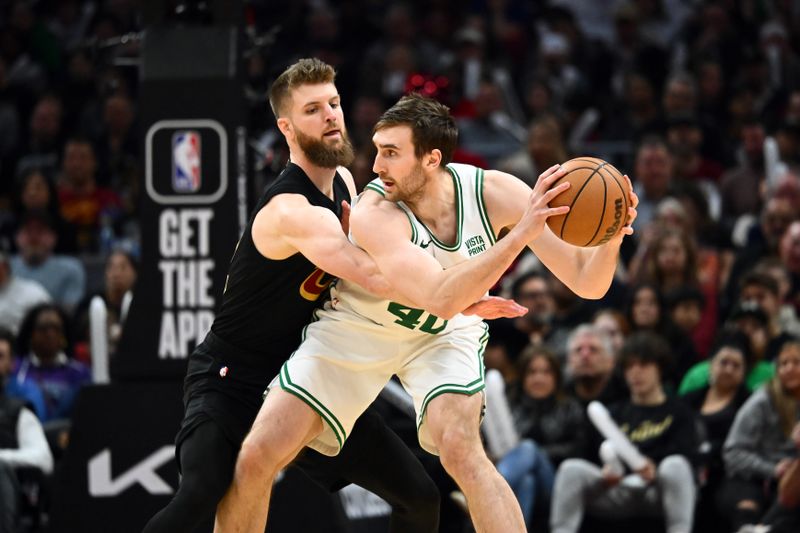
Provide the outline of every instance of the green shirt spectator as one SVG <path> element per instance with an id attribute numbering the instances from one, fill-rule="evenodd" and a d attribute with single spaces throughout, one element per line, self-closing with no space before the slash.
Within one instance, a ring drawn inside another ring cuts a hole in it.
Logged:
<path id="1" fill-rule="evenodd" d="M 679 391 L 680 395 L 705 387 L 709 384 L 710 366 L 710 361 L 703 361 L 691 367 L 686 373 L 680 384 Z M 773 362 L 761 361 L 754 365 L 746 377 L 745 382 L 748 391 L 752 392 L 762 384 L 770 380 L 774 374 L 775 370 Z"/>

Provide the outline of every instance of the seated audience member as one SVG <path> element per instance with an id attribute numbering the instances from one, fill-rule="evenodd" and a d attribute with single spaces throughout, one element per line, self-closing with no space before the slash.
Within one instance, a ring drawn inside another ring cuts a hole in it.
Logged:
<path id="1" fill-rule="evenodd" d="M 5 392 L 7 396 L 21 399 L 40 419 L 44 416 L 46 412 L 44 398 L 42 392 L 39 387 L 31 383 L 19 383 L 11 377 L 14 365 L 14 348 L 16 339 L 10 331 L 4 328 L 0 327 L 0 390 Z"/>
<path id="2" fill-rule="evenodd" d="M 72 138 L 65 143 L 61 175 L 58 182 L 58 193 L 61 212 L 64 218 L 75 226 L 77 233 L 77 245 L 79 250 L 83 252 L 97 251 L 99 247 L 98 235 L 103 216 L 107 216 L 112 224 L 119 218 L 122 208 L 122 203 L 118 195 L 110 189 L 97 185 L 97 162 L 94 147 L 88 140 L 80 138 Z"/>
<path id="3" fill-rule="evenodd" d="M 663 516 L 669 533 L 689 533 L 692 529 L 696 489 L 692 462 L 698 449 L 698 438 L 693 412 L 681 402 L 666 395 L 661 381 L 662 370 L 668 362 L 668 354 L 662 341 L 651 332 L 633 333 L 627 340 L 623 348 L 620 361 L 630 393 L 630 398 L 608 409 L 612 418 L 646 460 L 646 465 L 635 473 L 638 477 L 637 482 L 623 481 L 621 474 L 609 465 L 600 466 L 583 459 L 568 459 L 561 464 L 556 475 L 550 521 L 552 533 L 573 533 L 578 531 L 585 513 L 605 518 L 623 519 L 641 515 Z M 596 442 L 598 451 L 600 439 L 596 436 Z"/>
<path id="4" fill-rule="evenodd" d="M 796 337 L 800 336 L 800 319 L 794 306 L 791 301 L 792 281 L 790 273 L 785 265 L 776 257 L 771 257 L 760 261 L 752 271 L 765 274 L 774 279 L 778 285 L 780 308 L 778 315 L 779 329 Z"/>
<path id="5" fill-rule="evenodd" d="M 8 328 L 12 333 L 16 333 L 24 317 L 30 309 L 39 304 L 50 302 L 51 298 L 46 290 L 40 283 L 14 275 L 11 265 L 10 258 L 5 252 L 0 251 L 0 327 Z"/>
<path id="6" fill-rule="evenodd" d="M 795 446 L 790 436 L 798 420 L 798 401 L 800 397 L 800 342 L 793 340 L 784 344 L 778 355 L 776 376 L 764 386 L 755 391 L 738 412 L 723 447 L 723 457 L 728 478 L 723 487 L 720 497 L 724 514 L 731 519 L 731 526 L 734 531 L 746 524 L 755 524 L 775 499 L 776 488 L 796 453 Z"/>
<path id="7" fill-rule="evenodd" d="M 768 320 L 767 325 L 767 339 L 763 359 L 770 361 L 774 360 L 778 350 L 791 335 L 782 329 L 780 319 L 781 302 L 779 285 L 773 277 L 768 274 L 752 271 L 745 274 L 740 281 L 739 302 L 755 304 L 766 314 Z"/>
<path id="8" fill-rule="evenodd" d="M 622 312 L 612 308 L 604 308 L 597 312 L 592 320 L 592 324 L 606 333 L 610 340 L 615 358 L 618 358 L 625 340 L 630 333 L 631 329 L 628 321 Z"/>
<path id="9" fill-rule="evenodd" d="M 75 312 L 76 338 L 76 358 L 88 361 L 88 357 L 79 357 L 78 352 L 88 353 L 89 329 L 90 324 L 89 315 L 91 301 L 94 297 L 99 295 L 105 303 L 108 313 L 108 331 L 109 353 L 114 353 L 122 328 L 121 320 L 122 302 L 126 293 L 132 290 L 136 281 L 138 268 L 136 259 L 130 254 L 122 250 L 116 250 L 109 255 L 106 261 L 104 272 L 105 285 L 102 291 L 85 297 L 78 306 Z"/>
<path id="10" fill-rule="evenodd" d="M 528 308 L 528 312 L 523 316 L 512 319 L 499 319 L 490 322 L 490 333 L 494 340 L 501 342 L 506 346 L 523 348 L 529 344 L 547 347 L 555 351 L 559 345 L 563 344 L 567 331 L 559 325 L 555 319 L 556 305 L 553 294 L 550 276 L 537 270 L 530 270 L 520 275 L 513 283 L 511 287 L 511 298 Z M 519 354 L 509 354 L 510 360 L 516 360 Z"/>
<path id="11" fill-rule="evenodd" d="M 723 295 L 723 299 L 728 309 L 734 305 L 738 298 L 739 284 L 741 277 L 763 258 L 779 255 L 782 238 L 792 224 L 799 224 L 797 207 L 794 200 L 785 195 L 777 195 L 772 193 L 765 201 L 759 216 L 759 223 L 749 230 L 746 245 L 738 250 L 734 261 L 730 269 Z"/>
<path id="12" fill-rule="evenodd" d="M 569 337 L 567 343 L 567 381 L 565 387 L 566 392 L 584 406 L 596 399 L 607 406 L 626 397 L 627 391 L 623 380 L 619 374 L 615 372 L 616 360 L 610 340 L 602 330 L 588 323 L 577 327 Z"/>
<path id="13" fill-rule="evenodd" d="M 646 331 L 654 333 L 670 343 L 669 363 L 666 372 L 663 376 L 664 384 L 673 390 L 687 369 L 696 362 L 696 355 L 690 338 L 682 334 L 674 324 L 669 320 L 663 300 L 663 296 L 655 285 L 650 283 L 642 283 L 631 288 L 627 308 L 627 316 L 630 321 L 633 331 Z"/>
<path id="14" fill-rule="evenodd" d="M 704 482 L 700 490 L 700 502 L 696 519 L 697 525 L 701 531 L 718 531 L 721 518 L 716 511 L 715 497 L 724 479 L 725 471 L 722 456 L 722 448 L 731 426 L 738 411 L 749 395 L 743 381 L 750 362 L 748 340 L 743 334 L 727 336 L 718 343 L 711 356 L 709 384 L 702 388 L 691 391 L 681 398 L 695 411 L 703 424 L 708 448 L 704 453 Z"/>
<path id="15" fill-rule="evenodd" d="M 71 310 L 75 307 L 83 296 L 85 289 L 85 271 L 79 260 L 73 257 L 54 254 L 57 237 L 49 214 L 44 211 L 30 211 L 24 214 L 18 231 L 16 240 L 19 253 L 11 258 L 11 267 L 16 276 L 39 282 L 48 292 L 55 303 Z"/>
<path id="16" fill-rule="evenodd" d="M 748 338 L 748 346 L 751 359 L 745 379 L 745 384 L 748 390 L 752 392 L 764 383 L 770 380 L 774 374 L 774 366 L 772 362 L 762 360 L 763 355 L 766 344 L 766 332 L 768 319 L 765 313 L 754 303 L 748 302 L 737 306 L 733 311 L 724 331 L 742 333 Z M 696 364 L 686 372 L 680 384 L 679 394 L 684 394 L 697 389 L 701 389 L 708 385 L 710 374 L 710 359 Z"/>
<path id="17" fill-rule="evenodd" d="M 55 183 L 42 169 L 34 168 L 24 172 L 20 178 L 16 199 L 15 213 L 18 219 L 22 219 L 27 211 L 46 211 L 50 217 L 57 236 L 54 252 L 58 254 L 73 254 L 77 252 L 75 227 L 61 217 Z"/>
<path id="18" fill-rule="evenodd" d="M 671 290 L 665 294 L 665 306 L 669 320 L 682 335 L 692 339 L 694 351 L 699 357 L 707 354 L 701 350 L 695 339 L 695 335 L 698 327 L 701 322 L 705 298 L 699 289 L 691 285 L 682 285 Z"/>
<path id="19" fill-rule="evenodd" d="M 794 426 L 791 437 L 797 449 L 797 455 L 791 461 L 779 483 L 777 501 L 770 509 L 758 526 L 751 527 L 745 526 L 739 531 L 758 531 L 772 533 L 795 533 L 800 530 L 800 422 Z"/>
<path id="20" fill-rule="evenodd" d="M 554 469 L 566 458 L 582 455 L 585 425 L 583 409 L 575 399 L 566 397 L 561 390 L 562 382 L 561 366 L 557 358 L 545 348 L 530 346 L 521 357 L 521 379 L 519 400 L 511 405 L 515 428 L 522 441 L 497 462 L 497 469 L 509 483 L 521 506 L 526 523 L 530 526 L 535 507 L 538 513 L 547 512 L 553 485 Z"/>
<path id="21" fill-rule="evenodd" d="M 20 488 L 18 474 L 19 470 L 25 468 L 36 468 L 44 474 L 52 473 L 53 466 L 53 458 L 40 421 L 22 398 L 11 396 L 0 388 L 0 532 L 18 532 L 18 518 L 22 493 Z M 11 369 L 12 361 L 10 351 L 3 345 L 7 342 L 0 336 L 0 379 L 5 380 Z"/>
<path id="22" fill-rule="evenodd" d="M 21 357 L 15 369 L 13 379 L 20 385 L 31 384 L 39 387 L 45 399 L 45 414 L 41 421 L 45 423 L 69 418 L 77 394 L 81 387 L 92 380 L 89 368 L 68 356 L 72 348 L 67 332 L 68 323 L 64 312 L 57 306 L 50 304 L 43 304 L 32 309 L 23 321 L 18 338 L 18 352 Z"/>

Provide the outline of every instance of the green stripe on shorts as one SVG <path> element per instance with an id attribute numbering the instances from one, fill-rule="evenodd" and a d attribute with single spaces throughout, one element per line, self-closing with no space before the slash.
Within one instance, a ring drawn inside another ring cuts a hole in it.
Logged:
<path id="1" fill-rule="evenodd" d="M 477 355 L 480 377 L 467 385 L 451 384 L 442 384 L 429 391 L 422 402 L 417 427 L 418 431 L 422 423 L 429 402 L 438 396 L 445 393 L 454 393 L 468 395 L 472 395 L 483 390 L 485 387 L 484 375 L 485 371 L 483 363 L 483 355 L 489 338 L 488 327 L 485 322 L 481 324 L 484 328 L 484 333 L 479 340 L 480 344 Z"/>
<path id="2" fill-rule="evenodd" d="M 282 367 L 279 375 L 281 387 L 286 391 L 296 396 L 307 404 L 316 412 L 320 415 L 323 420 L 330 426 L 339 444 L 340 451 L 346 438 L 346 433 L 341 424 L 332 412 L 310 393 L 302 387 L 293 383 L 290 378 L 286 362 Z"/>

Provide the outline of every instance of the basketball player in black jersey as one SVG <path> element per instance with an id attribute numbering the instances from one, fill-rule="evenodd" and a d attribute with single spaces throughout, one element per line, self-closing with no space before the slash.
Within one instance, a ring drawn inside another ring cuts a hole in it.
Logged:
<path id="1" fill-rule="evenodd" d="M 317 60 L 302 60 L 287 69 L 275 82 L 270 92 L 270 104 L 290 148 L 291 162 L 261 197 L 233 255 L 220 310 L 207 337 L 190 356 L 184 387 L 185 416 L 176 441 L 176 453 L 182 476 L 175 498 L 148 523 L 143 533 L 187 533 L 211 517 L 232 479 L 238 450 L 261 405 L 264 389 L 300 342 L 302 332 L 333 276 L 355 281 L 376 294 L 397 297 L 366 253 L 349 243 L 339 220 L 355 190 L 351 174 L 341 166 L 352 161 L 352 149 L 346 134 L 332 67 Z M 328 458 L 308 449 L 294 463 L 319 484 L 332 491 L 354 482 L 384 498 L 392 506 L 391 531 L 421 533 L 438 531 L 439 492 L 413 454 L 373 411 L 367 411 L 359 420 L 340 455 Z M 494 300 L 473 305 L 473 311 L 487 318 L 525 312 L 513 303 Z"/>

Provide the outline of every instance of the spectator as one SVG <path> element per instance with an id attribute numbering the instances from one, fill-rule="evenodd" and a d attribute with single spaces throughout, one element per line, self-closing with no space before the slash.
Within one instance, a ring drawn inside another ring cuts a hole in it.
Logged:
<path id="1" fill-rule="evenodd" d="M 134 105 L 130 98 L 121 91 L 108 96 L 105 100 L 102 112 L 101 122 L 98 127 L 97 138 L 94 145 L 98 147 L 98 178 L 105 178 L 105 183 L 114 191 L 121 195 L 126 212 L 131 214 L 135 212 L 139 179 L 138 146 L 134 122 L 135 118 Z"/>
<path id="2" fill-rule="evenodd" d="M 21 220 L 27 211 L 46 211 L 53 223 L 57 234 L 57 240 L 54 252 L 61 254 L 73 254 L 77 252 L 75 228 L 61 216 L 55 184 L 50 176 L 45 174 L 42 170 L 34 168 L 26 171 L 20 176 L 15 209 L 17 219 Z"/>
<path id="3" fill-rule="evenodd" d="M 666 133 L 666 138 L 673 157 L 676 179 L 698 182 L 718 182 L 723 172 L 723 167 L 719 162 L 705 157 L 701 151 L 704 139 L 704 134 L 698 119 L 694 114 L 687 113 L 669 115 Z"/>
<path id="4" fill-rule="evenodd" d="M 611 342 L 601 329 L 593 325 L 585 324 L 577 327 L 567 340 L 567 377 L 566 390 L 569 395 L 575 398 L 584 406 L 593 400 L 597 400 L 607 405 L 623 398 L 628 394 L 623 380 L 615 371 L 616 362 Z"/>
<path id="5" fill-rule="evenodd" d="M 744 384 L 744 378 L 751 363 L 747 338 L 741 335 L 721 339 L 711 358 L 709 382 L 707 386 L 687 393 L 682 398 L 695 412 L 703 423 L 709 448 L 704 454 L 705 480 L 700 490 L 700 502 L 704 504 L 697 508 L 696 522 L 701 531 L 720 531 L 719 525 L 723 520 L 718 512 L 715 497 L 725 477 L 725 471 L 722 455 L 722 448 L 731 426 L 738 411 L 750 394 Z"/>
<path id="6" fill-rule="evenodd" d="M 776 483 L 780 481 L 795 454 L 795 447 L 790 435 L 798 419 L 798 401 L 800 397 L 800 343 L 791 340 L 782 347 L 777 362 L 777 374 L 768 384 L 754 392 L 738 412 L 724 445 L 723 454 L 726 471 L 729 477 L 722 494 L 725 515 L 731 517 L 731 525 L 734 531 L 745 524 L 756 524 L 763 512 L 774 501 Z"/>
<path id="7" fill-rule="evenodd" d="M 56 95 L 50 94 L 42 97 L 37 103 L 30 118 L 28 142 L 22 151 L 22 156 L 17 163 L 16 170 L 17 175 L 23 174 L 35 168 L 42 169 L 48 172 L 56 172 L 62 147 L 63 140 L 62 136 L 63 110 L 60 99 Z"/>
<path id="8" fill-rule="evenodd" d="M 607 124 L 603 131 L 603 137 L 610 139 L 620 139 L 629 140 L 634 143 L 639 143 L 646 135 L 658 133 L 660 124 L 660 109 L 657 102 L 654 88 L 651 80 L 640 72 L 629 72 L 624 75 L 624 91 L 621 98 L 616 101 L 613 108 L 605 118 Z"/>
<path id="9" fill-rule="evenodd" d="M 757 216 L 761 208 L 762 200 L 760 190 L 765 175 L 763 149 L 765 134 L 763 125 L 754 117 L 750 117 L 742 126 L 740 132 L 740 144 L 737 150 L 737 166 L 727 170 L 722 176 L 720 184 L 720 191 L 722 199 L 722 214 L 724 226 L 732 230 L 740 216 L 746 215 Z"/>
<path id="10" fill-rule="evenodd" d="M 771 195 L 766 200 L 760 215 L 758 224 L 750 229 L 745 245 L 737 251 L 728 279 L 724 294 L 723 307 L 728 310 L 737 301 L 740 278 L 747 272 L 759 261 L 766 257 L 779 256 L 781 240 L 792 223 L 800 218 L 800 206 L 789 197 L 782 195 Z M 798 257 L 798 271 L 800 271 L 800 251 Z M 797 233 L 800 234 L 800 226 Z"/>
<path id="11" fill-rule="evenodd" d="M 484 357 L 487 368 L 494 368 L 500 370 L 507 383 L 517 380 L 517 361 L 522 350 L 530 344 L 537 346 L 546 346 L 553 349 L 552 341 L 558 342 L 565 334 L 564 329 L 558 327 L 554 318 L 555 304 L 548 276 L 537 270 L 530 270 L 517 277 L 511 287 L 511 297 L 528 308 L 528 312 L 523 316 L 513 319 L 498 319 L 490 322 L 490 342 Z"/>
<path id="12" fill-rule="evenodd" d="M 51 299 L 47 291 L 39 282 L 27 279 L 14 275 L 9 256 L 4 252 L 0 251 L 0 327 L 8 328 L 13 333 L 17 332 L 24 317 L 30 309 L 39 304 L 50 302 Z"/>
<path id="13" fill-rule="evenodd" d="M 773 278 L 778 285 L 779 291 L 780 309 L 778 315 L 779 326 L 780 330 L 785 331 L 796 337 L 800 337 L 800 320 L 794 307 L 791 302 L 791 279 L 789 271 L 779 258 L 775 257 L 765 259 L 759 262 L 753 271 L 765 274 Z"/>
<path id="14" fill-rule="evenodd" d="M 669 319 L 662 295 L 657 286 L 651 283 L 643 283 L 632 287 L 627 305 L 627 316 L 634 332 L 639 331 L 649 331 L 659 336 L 663 339 L 669 339 L 672 348 L 668 356 L 668 364 L 662 371 L 662 379 L 664 384 L 670 388 L 678 384 L 684 372 L 694 364 L 696 359 L 696 354 L 690 338 L 683 335 Z"/>
<path id="15" fill-rule="evenodd" d="M 553 485 L 554 470 L 563 460 L 583 453 L 585 427 L 583 409 L 575 399 L 563 396 L 561 364 L 553 354 L 544 348 L 531 346 L 522 356 L 520 362 L 522 378 L 519 399 L 512 407 L 513 422 L 522 442 L 498 461 L 497 469 L 507 481 L 517 497 L 527 524 L 531 525 L 535 508 L 546 515 Z"/>
<path id="16" fill-rule="evenodd" d="M 665 394 L 661 379 L 667 361 L 666 346 L 651 333 L 635 333 L 625 342 L 620 361 L 630 393 L 630 398 L 609 410 L 612 418 L 646 460 L 646 466 L 635 472 L 640 479 L 638 483 L 621 482 L 621 476 L 608 465 L 601 467 L 583 459 L 569 459 L 560 466 L 556 475 L 550 524 L 552 533 L 573 533 L 578 531 L 585 513 L 617 519 L 643 515 L 664 516 L 667 532 L 691 532 L 696 489 L 692 463 L 699 445 L 693 413 L 685 405 Z"/>
<path id="17" fill-rule="evenodd" d="M 697 247 L 691 236 L 674 228 L 663 228 L 656 235 L 651 247 L 643 262 L 639 280 L 655 284 L 661 294 L 665 294 L 672 289 L 685 284 L 698 285 L 697 273 L 698 267 Z"/>
<path id="18" fill-rule="evenodd" d="M 498 169 L 516 176 L 532 187 L 535 183 L 540 173 L 551 166 L 565 162 L 568 158 L 563 139 L 562 128 L 554 116 L 543 116 L 535 119 L 531 124 L 528 130 L 526 145 L 520 150 L 498 162 Z"/>
<path id="19" fill-rule="evenodd" d="M 695 337 L 698 326 L 701 322 L 703 309 L 705 304 L 705 299 L 702 293 L 695 286 L 689 285 L 681 285 L 667 292 L 664 299 L 668 318 L 673 323 L 683 336 L 694 339 L 694 352 L 698 355 L 706 355 L 698 347 Z"/>
<path id="20" fill-rule="evenodd" d="M 486 159 L 490 166 L 509 156 L 521 148 L 523 142 L 525 130 L 511 118 L 506 110 L 501 89 L 496 82 L 485 79 L 480 82 L 478 91 L 474 101 L 475 116 L 457 118 L 459 133 L 459 144 L 464 150 L 478 155 Z"/>
<path id="21" fill-rule="evenodd" d="M 597 312 L 594 317 L 592 323 L 594 326 L 605 332 L 611 343 L 615 360 L 618 358 L 625 340 L 631 331 L 630 324 L 622 312 L 612 308 L 605 308 Z"/>
<path id="22" fill-rule="evenodd" d="M 72 138 L 65 145 L 62 166 L 62 173 L 58 186 L 59 201 L 63 217 L 76 226 L 78 233 L 78 249 L 83 252 L 97 251 L 99 247 L 98 234 L 101 223 L 113 223 L 119 215 L 121 207 L 121 201 L 115 192 L 97 185 L 96 178 L 97 163 L 94 149 L 90 142 L 84 139 Z"/>
<path id="23" fill-rule="evenodd" d="M 693 75 L 686 72 L 679 72 L 670 76 L 665 83 L 663 92 L 662 103 L 663 114 L 668 118 L 683 115 L 694 115 L 697 107 L 697 85 Z"/>
<path id="24" fill-rule="evenodd" d="M 23 399 L 10 394 L 2 387 L 0 391 L 0 453 L 0 531 L 9 532 L 18 531 L 18 518 L 22 494 L 19 483 L 18 470 L 24 468 L 34 468 L 45 474 L 51 473 L 53 468 L 53 458 L 40 421 Z M 8 332 L 0 334 L 0 382 L 8 383 L 13 363 Z"/>
<path id="25" fill-rule="evenodd" d="M 109 353 L 114 353 L 122 331 L 121 315 L 123 298 L 128 291 L 132 291 L 137 278 L 138 264 L 135 258 L 130 254 L 122 250 L 116 250 L 110 254 L 106 262 L 104 273 L 105 283 L 102 291 L 84 298 L 75 310 L 76 324 L 76 358 L 88 362 L 89 358 L 78 356 L 82 351 L 87 353 L 90 336 L 89 328 L 90 324 L 89 313 L 91 302 L 95 296 L 100 296 L 105 303 L 108 313 L 108 333 Z"/>
<path id="26" fill-rule="evenodd" d="M 24 214 L 18 231 L 16 240 L 19 253 L 11 258 L 11 266 L 16 276 L 40 282 L 50 295 L 54 302 L 72 310 L 83 296 L 85 288 L 85 274 L 83 266 L 77 258 L 53 254 L 57 241 L 57 235 L 50 215 L 45 211 L 30 211 Z"/>
<path id="27" fill-rule="evenodd" d="M 638 215 L 634 223 L 634 228 L 639 230 L 645 227 L 654 218 L 657 204 L 668 195 L 672 184 L 673 174 L 673 161 L 665 142 L 657 137 L 646 137 L 640 145 L 636 153 L 634 190 L 640 198 L 637 208 Z"/>
<path id="28" fill-rule="evenodd" d="M 10 330 L 0 327 L 0 394 L 3 392 L 10 397 L 18 398 L 41 419 L 45 414 L 45 407 L 44 398 L 40 389 L 36 386 L 30 383 L 24 384 L 20 384 L 15 380 L 10 378 L 14 364 L 14 348 L 16 344 L 16 339 Z"/>
<path id="29" fill-rule="evenodd" d="M 723 331 L 727 334 L 744 334 L 748 340 L 748 347 L 751 359 L 745 379 L 746 388 L 750 391 L 754 391 L 774 376 L 774 366 L 771 362 L 763 360 L 765 351 L 768 319 L 765 313 L 755 304 L 747 303 L 736 307 L 732 313 Z M 708 385 L 710 377 L 710 361 L 706 360 L 696 364 L 685 373 L 679 387 L 679 394 L 685 394 L 691 391 L 703 388 Z"/>
<path id="30" fill-rule="evenodd" d="M 781 478 L 778 489 L 778 501 L 764 518 L 763 522 L 767 525 L 769 533 L 793 533 L 800 529 L 800 458 L 796 457 L 792 461 L 786 472 Z M 800 457 L 800 423 L 797 423 L 792 432 L 792 439 Z"/>
<path id="31" fill-rule="evenodd" d="M 85 365 L 72 359 L 68 355 L 72 351 L 71 338 L 68 334 L 68 323 L 66 315 L 60 307 L 50 304 L 42 304 L 32 309 L 25 318 L 18 337 L 18 353 L 22 356 L 15 367 L 13 379 L 21 386 L 31 384 L 39 387 L 45 399 L 45 413 L 42 419 L 43 423 L 62 421 L 69 418 L 76 397 L 81 387 L 91 381 L 90 371 Z"/>
<path id="32" fill-rule="evenodd" d="M 769 361 L 773 360 L 782 344 L 792 336 L 781 328 L 780 317 L 781 302 L 778 283 L 769 275 L 756 272 L 750 272 L 743 277 L 740 282 L 739 302 L 755 304 L 766 314 L 768 320 L 767 327 L 767 339 L 764 354 L 764 358 Z"/>
<path id="33" fill-rule="evenodd" d="M 783 264 L 789 272 L 791 281 L 790 300 L 794 305 L 796 309 L 800 309 L 800 220 L 796 220 L 788 226 L 781 239 L 779 251 L 781 260 Z"/>

